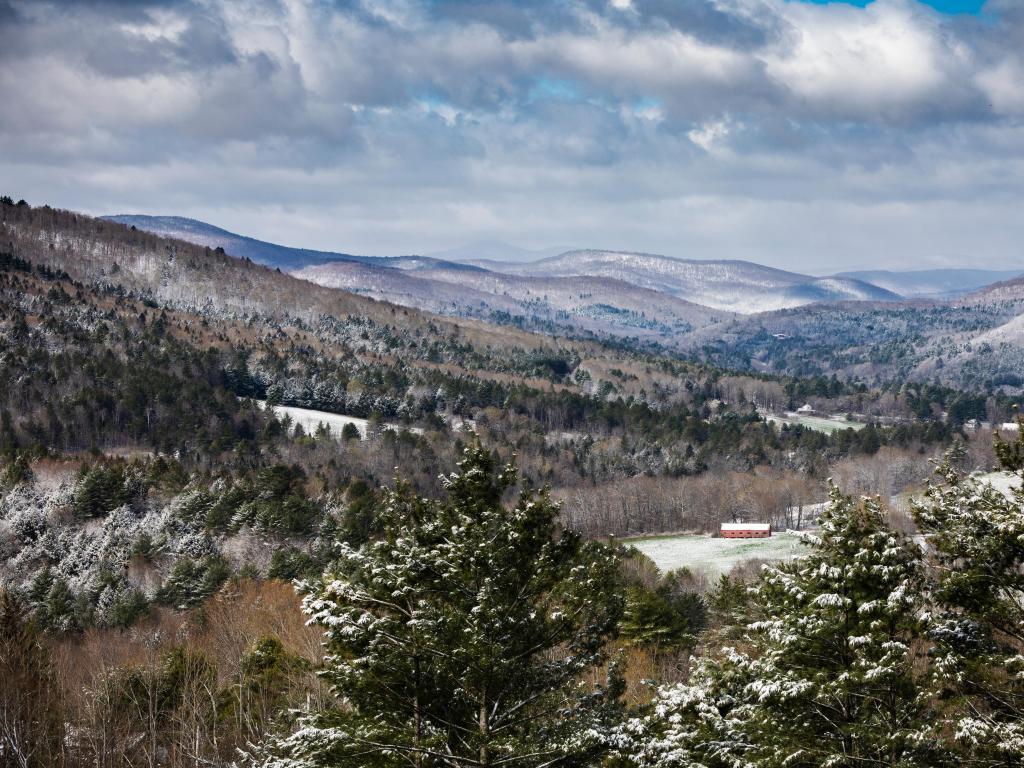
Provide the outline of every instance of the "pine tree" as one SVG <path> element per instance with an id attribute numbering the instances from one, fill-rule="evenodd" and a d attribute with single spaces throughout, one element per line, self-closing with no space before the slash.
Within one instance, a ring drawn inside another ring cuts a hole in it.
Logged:
<path id="1" fill-rule="evenodd" d="M 1024 434 L 1012 443 L 997 442 L 997 453 L 1005 469 L 1015 473 L 1017 479 L 1007 491 L 960 474 L 947 460 L 938 470 L 943 482 L 929 487 L 924 500 L 915 507 L 915 517 L 921 530 L 926 533 L 936 562 L 935 613 L 931 635 L 935 641 L 937 697 L 946 704 L 944 713 L 947 730 L 953 734 L 952 747 L 963 765 L 1016 766 L 1024 765 L 1024 605 L 1020 599 L 1024 592 L 1024 484 L 1021 480 L 1024 452 Z"/>
<path id="2" fill-rule="evenodd" d="M 619 685 L 595 686 L 583 676 L 604 662 L 603 647 L 614 632 L 621 610 L 617 557 L 612 550 L 556 528 L 557 507 L 544 492 L 523 492 L 513 510 L 506 509 L 501 499 L 517 478 L 511 465 L 499 470 L 493 457 L 475 441 L 456 472 L 444 478 L 447 494 L 440 502 L 416 497 L 405 484 L 386 494 L 381 514 L 382 536 L 355 549 L 342 543 L 336 568 L 306 588 L 305 608 L 326 631 L 328 652 L 323 673 L 342 705 L 332 712 L 305 717 L 298 732 L 271 747 L 267 765 L 446 766 L 450 767 L 585 765 L 603 745 L 596 735 L 619 692 Z"/>
<path id="3" fill-rule="evenodd" d="M 796 560 L 769 567 L 752 590 L 752 603 L 762 616 L 747 624 L 742 651 L 730 649 L 699 664 L 690 684 L 662 689 L 651 713 L 628 722 L 620 731 L 617 746 L 621 756 L 640 766 L 730 768 L 799 768 L 931 765 L 936 758 L 927 717 L 928 680 L 920 665 L 920 613 L 924 580 L 922 553 L 914 543 L 889 530 L 877 502 L 865 499 L 859 505 L 833 488 L 831 509 L 824 515 L 818 537 L 806 539 L 811 551 Z"/>

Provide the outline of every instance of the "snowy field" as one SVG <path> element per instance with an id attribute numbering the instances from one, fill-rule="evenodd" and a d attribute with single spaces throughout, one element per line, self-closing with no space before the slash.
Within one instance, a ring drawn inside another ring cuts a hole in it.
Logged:
<path id="1" fill-rule="evenodd" d="M 851 429 L 858 430 L 863 429 L 866 425 L 862 423 L 850 421 L 841 416 L 825 417 L 800 415 L 794 412 L 788 412 L 785 416 L 769 415 L 765 417 L 769 422 L 775 422 L 780 424 L 801 425 L 806 428 L 830 434 L 839 430 Z"/>
<path id="2" fill-rule="evenodd" d="M 798 534 L 790 532 L 779 532 L 766 539 L 732 539 L 716 538 L 706 535 L 686 535 L 642 538 L 623 540 L 624 544 L 633 546 L 652 559 L 662 573 L 686 567 L 695 572 L 702 572 L 712 577 L 728 572 L 736 565 L 749 559 L 774 560 L 786 559 L 800 554 L 804 548 L 800 543 Z"/>
<path id="3" fill-rule="evenodd" d="M 990 472 L 992 473 L 980 474 L 974 476 L 978 481 L 989 485 L 1009 496 L 1012 488 L 1020 487 L 1022 483 L 1021 475 L 1009 472 Z"/>
<path id="4" fill-rule="evenodd" d="M 277 405 L 272 408 L 279 419 L 288 414 L 294 424 L 301 425 L 306 434 L 314 434 L 321 423 L 330 429 L 332 435 L 337 439 L 341 438 L 343 428 L 347 424 L 353 424 L 359 431 L 361 439 L 366 439 L 368 431 L 368 419 L 354 417 L 298 407 Z M 423 429 L 401 425 L 387 424 L 382 427 L 398 432 L 404 429 L 415 434 L 423 434 Z M 266 402 L 262 400 L 256 400 L 257 407 L 266 410 Z"/>

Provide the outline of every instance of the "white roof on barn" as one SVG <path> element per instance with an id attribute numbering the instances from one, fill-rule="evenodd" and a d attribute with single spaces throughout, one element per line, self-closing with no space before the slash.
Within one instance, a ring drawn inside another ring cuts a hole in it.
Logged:
<path id="1" fill-rule="evenodd" d="M 770 531 L 770 524 L 764 523 L 721 523 L 721 531 Z"/>

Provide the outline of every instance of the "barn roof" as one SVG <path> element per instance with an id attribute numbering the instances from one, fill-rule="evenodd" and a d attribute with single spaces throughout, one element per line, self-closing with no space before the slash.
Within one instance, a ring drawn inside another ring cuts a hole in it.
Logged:
<path id="1" fill-rule="evenodd" d="M 770 531 L 770 524 L 764 523 L 721 523 L 721 531 Z"/>

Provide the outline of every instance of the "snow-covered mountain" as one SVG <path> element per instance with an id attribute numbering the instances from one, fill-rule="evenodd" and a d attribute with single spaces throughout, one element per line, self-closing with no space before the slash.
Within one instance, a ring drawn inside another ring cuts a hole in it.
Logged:
<path id="1" fill-rule="evenodd" d="M 257 263 L 286 270 L 298 269 L 309 265 L 333 262 L 351 262 L 403 269 L 417 269 L 443 264 L 449 268 L 460 269 L 475 269 L 469 265 L 444 262 L 430 257 L 418 256 L 377 257 L 291 247 L 263 241 L 237 234 L 198 220 L 175 216 L 115 215 L 103 217 L 108 220 L 131 226 L 166 237 L 173 238 L 212 248 L 221 247 L 227 253 L 238 258 L 247 258 Z"/>
<path id="2" fill-rule="evenodd" d="M 845 272 L 836 275 L 870 283 L 908 298 L 943 298 L 959 296 L 991 284 L 1011 279 L 1024 273 L 1024 267 L 1018 270 L 1002 271 L 974 269 L 939 269 L 904 271 L 900 272 L 881 270 Z"/>
<path id="3" fill-rule="evenodd" d="M 516 323 L 560 333 L 582 332 L 668 342 L 697 328 L 731 319 L 733 313 L 713 309 L 612 278 L 580 276 L 550 278 L 513 275 L 479 269 L 471 271 L 440 266 L 416 270 L 405 270 L 348 262 L 333 262 L 292 271 L 293 275 L 327 287 L 341 288 L 389 302 L 446 314 Z"/>
<path id="4" fill-rule="evenodd" d="M 471 263 L 518 274 L 538 277 L 599 276 L 616 279 L 713 308 L 746 314 L 794 307 L 817 302 L 856 301 L 897 301 L 902 298 L 896 293 L 856 279 L 845 277 L 818 278 L 768 267 L 750 262 L 725 260 L 709 261 L 680 259 L 654 254 L 598 250 L 577 250 L 527 264 L 495 264 Z"/>
<path id="5" fill-rule="evenodd" d="M 466 262 L 476 260 L 518 263 L 533 261 L 558 255 L 571 249 L 564 247 L 551 247 L 531 250 L 501 242 L 491 241 L 480 241 L 462 246 L 428 253 L 424 255 L 430 258 L 447 261 Z"/>
<path id="6" fill-rule="evenodd" d="M 106 218 L 159 234 L 225 250 L 228 254 L 294 272 L 323 264 L 350 265 L 305 271 L 303 278 L 398 303 L 442 312 L 481 315 L 492 310 L 522 315 L 566 312 L 588 316 L 610 311 L 629 326 L 642 326 L 649 322 L 671 328 L 698 327 L 721 318 L 722 312 L 746 314 L 788 308 L 819 302 L 900 300 L 896 293 L 850 277 L 818 278 L 747 262 L 686 260 L 651 254 L 596 250 L 576 250 L 527 262 L 520 261 L 531 252 L 500 244 L 480 244 L 442 254 L 451 257 L 474 253 L 474 258 L 461 261 L 433 256 L 374 257 L 288 247 L 246 237 L 197 220 L 171 216 L 118 215 Z M 528 281 L 557 279 L 561 282 L 531 285 Z M 545 291 L 557 298 L 544 300 Z M 611 282 L 593 283 L 595 277 Z M 411 281 L 411 272 L 417 273 L 418 280 Z M 627 316 L 638 311 L 639 319 Z"/>

